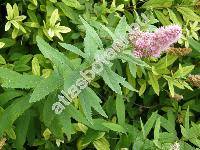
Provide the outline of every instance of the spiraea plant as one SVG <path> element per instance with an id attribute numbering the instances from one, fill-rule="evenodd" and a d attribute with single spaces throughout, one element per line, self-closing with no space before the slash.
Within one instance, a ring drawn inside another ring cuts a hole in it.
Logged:
<path id="1" fill-rule="evenodd" d="M 45 149 L 49 150 L 64 149 L 86 149 L 109 150 L 120 149 L 147 150 L 196 150 L 200 149 L 200 126 L 199 122 L 200 104 L 199 99 L 200 95 L 199 88 L 199 44 L 196 40 L 198 25 L 195 21 L 199 18 L 198 11 L 194 12 L 193 8 L 185 5 L 193 5 L 193 0 L 187 3 L 183 0 L 177 1 L 169 0 L 165 1 L 159 0 L 137 1 L 106 1 L 64 0 L 60 1 L 54 0 L 31 0 L 29 1 L 17 1 L 10 4 L 3 4 L 7 13 L 3 29 L 7 29 L 0 41 L 0 86 L 0 149 Z M 185 11 L 193 15 L 193 20 L 189 18 Z M 186 28 L 188 28 L 190 34 L 186 34 Z M 188 25 L 193 25 L 190 31 Z M 99 72 L 93 74 L 94 69 Z"/>

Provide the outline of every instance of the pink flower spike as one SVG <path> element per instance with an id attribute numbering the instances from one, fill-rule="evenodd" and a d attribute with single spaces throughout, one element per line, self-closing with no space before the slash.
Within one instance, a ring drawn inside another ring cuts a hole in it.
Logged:
<path id="1" fill-rule="evenodd" d="M 132 30 L 129 34 L 129 39 L 135 48 L 134 52 L 132 53 L 137 57 L 158 57 L 160 56 L 162 52 L 166 51 L 172 44 L 177 42 L 181 36 L 182 32 L 182 30 L 180 26 L 176 25 L 172 25 L 168 26 L 159 28 L 153 33 L 147 32 L 143 32 L 137 29 L 138 30 Z"/>

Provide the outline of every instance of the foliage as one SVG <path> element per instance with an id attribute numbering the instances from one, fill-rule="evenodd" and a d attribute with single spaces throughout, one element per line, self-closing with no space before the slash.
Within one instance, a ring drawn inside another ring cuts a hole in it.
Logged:
<path id="1" fill-rule="evenodd" d="M 191 74 L 199 74 L 200 46 L 198 30 L 199 32 L 200 13 L 199 9 L 200 2 L 196 0 L 106 0 L 97 1 L 93 0 L 31 0 L 27 1 L 13 0 L 6 0 L 1 3 L 1 12 L 0 64 L 0 148 L 21 150 L 34 148 L 51 150 L 56 149 L 95 149 L 99 150 L 120 149 L 147 150 L 175 150 L 175 148 L 196 150 L 200 149 L 200 125 L 199 121 L 200 105 L 200 92 L 198 87 L 194 87 L 187 78 Z M 176 48 L 190 47 L 193 51 L 185 56 L 180 56 L 175 53 L 165 53 L 159 58 L 150 58 L 138 59 L 132 53 L 133 47 L 128 40 L 128 34 L 133 26 L 140 27 L 142 31 L 154 32 L 161 25 L 179 24 L 183 30 L 183 35 L 177 44 L 172 45 Z M 73 101 L 69 101 L 60 115 L 55 114 L 51 106 L 62 99 L 64 95 L 61 91 L 67 91 L 81 77 L 80 72 L 91 68 L 96 59 L 97 55 L 102 56 L 108 49 L 113 47 L 117 53 L 114 59 L 103 63 L 103 71 L 97 75 L 80 93 Z M 125 45 L 118 45 L 119 51 L 112 45 L 125 38 Z"/>

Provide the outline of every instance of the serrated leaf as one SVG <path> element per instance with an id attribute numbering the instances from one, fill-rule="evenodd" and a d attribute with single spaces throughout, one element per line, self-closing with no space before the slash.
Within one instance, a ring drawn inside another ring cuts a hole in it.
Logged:
<path id="1" fill-rule="evenodd" d="M 94 28 L 89 25 L 81 16 L 80 18 L 86 30 L 86 36 L 84 40 L 84 44 L 85 48 L 84 50 L 86 54 L 90 56 L 94 56 L 95 52 L 99 49 L 97 48 L 100 48 L 100 50 L 104 50 L 102 42 L 97 33 L 94 29 Z"/>
<path id="2" fill-rule="evenodd" d="M 66 70 L 71 70 L 73 67 L 73 65 L 71 64 L 69 59 L 62 53 L 61 53 L 57 50 L 52 47 L 41 38 L 42 37 L 37 36 L 36 38 L 37 44 L 40 50 L 44 56 L 45 57 L 50 59 L 53 63 L 54 64 L 55 64 L 57 68 L 60 68 L 60 71 L 64 72 L 62 71 Z"/>
<path id="3" fill-rule="evenodd" d="M 101 124 L 103 124 L 103 125 L 113 131 L 115 131 L 121 133 L 126 133 L 127 132 L 125 128 L 124 128 L 120 125 L 114 123 L 106 122 L 105 122 Z"/>
<path id="4" fill-rule="evenodd" d="M 22 75 L 14 71 L 10 70 L 6 68 L 0 68 L 0 78 L 4 79 L 2 80 L 3 82 L 2 86 L 4 87 L 11 88 L 22 88 L 27 89 L 34 88 L 36 85 L 37 84 L 41 81 L 41 78 L 36 76 L 30 75 L 25 75 L 27 74 Z"/>
<path id="5" fill-rule="evenodd" d="M 105 117 L 107 117 L 106 113 L 105 113 L 100 104 L 101 102 L 101 101 L 94 91 L 88 87 L 82 91 L 79 97 L 80 98 L 80 102 L 82 107 L 87 119 L 92 123 L 92 114 L 91 109 L 92 107 L 100 114 Z"/>
<path id="6" fill-rule="evenodd" d="M 126 21 L 126 17 L 124 15 L 119 22 L 114 32 L 115 36 L 119 38 L 120 37 L 121 38 L 125 38 L 127 33 L 126 33 L 129 29 L 129 27 Z"/>
<path id="7" fill-rule="evenodd" d="M 70 44 L 60 43 L 59 42 L 60 46 L 61 46 L 67 50 L 68 50 L 84 58 L 88 57 L 84 54 L 86 53 L 84 53 L 78 48 Z"/>
<path id="8" fill-rule="evenodd" d="M 134 64 L 145 67 L 149 67 L 149 65 L 145 63 L 145 62 L 140 59 L 133 56 L 133 55 L 126 54 L 122 53 L 124 54 L 120 54 L 119 53 L 118 58 L 123 60 L 124 61 Z"/>
<path id="9" fill-rule="evenodd" d="M 60 88 L 63 84 L 63 80 L 58 74 L 54 72 L 55 73 L 52 73 L 49 77 L 44 79 L 39 83 L 38 83 L 33 92 L 29 101 L 31 103 L 39 101 L 52 92 Z"/>
<path id="10" fill-rule="evenodd" d="M 121 89 L 121 88 L 118 81 L 117 82 L 115 76 L 114 78 L 114 73 L 109 68 L 105 68 L 105 69 L 102 74 L 103 79 L 104 81 L 112 90 L 121 95 L 122 94 Z"/>

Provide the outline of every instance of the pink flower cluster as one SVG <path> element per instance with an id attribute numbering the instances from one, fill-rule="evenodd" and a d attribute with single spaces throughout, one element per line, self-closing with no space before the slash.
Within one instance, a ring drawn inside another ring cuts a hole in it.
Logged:
<path id="1" fill-rule="evenodd" d="M 176 25 L 169 25 L 171 26 L 162 27 L 158 29 L 154 32 L 153 33 L 149 32 L 143 32 L 138 29 L 133 29 L 129 34 L 129 39 L 135 48 L 134 52 L 133 52 L 136 57 L 158 57 L 160 56 L 162 52 L 166 51 L 170 46 L 171 44 L 176 43 L 181 36 L 182 32 L 182 30 L 180 26 Z"/>

